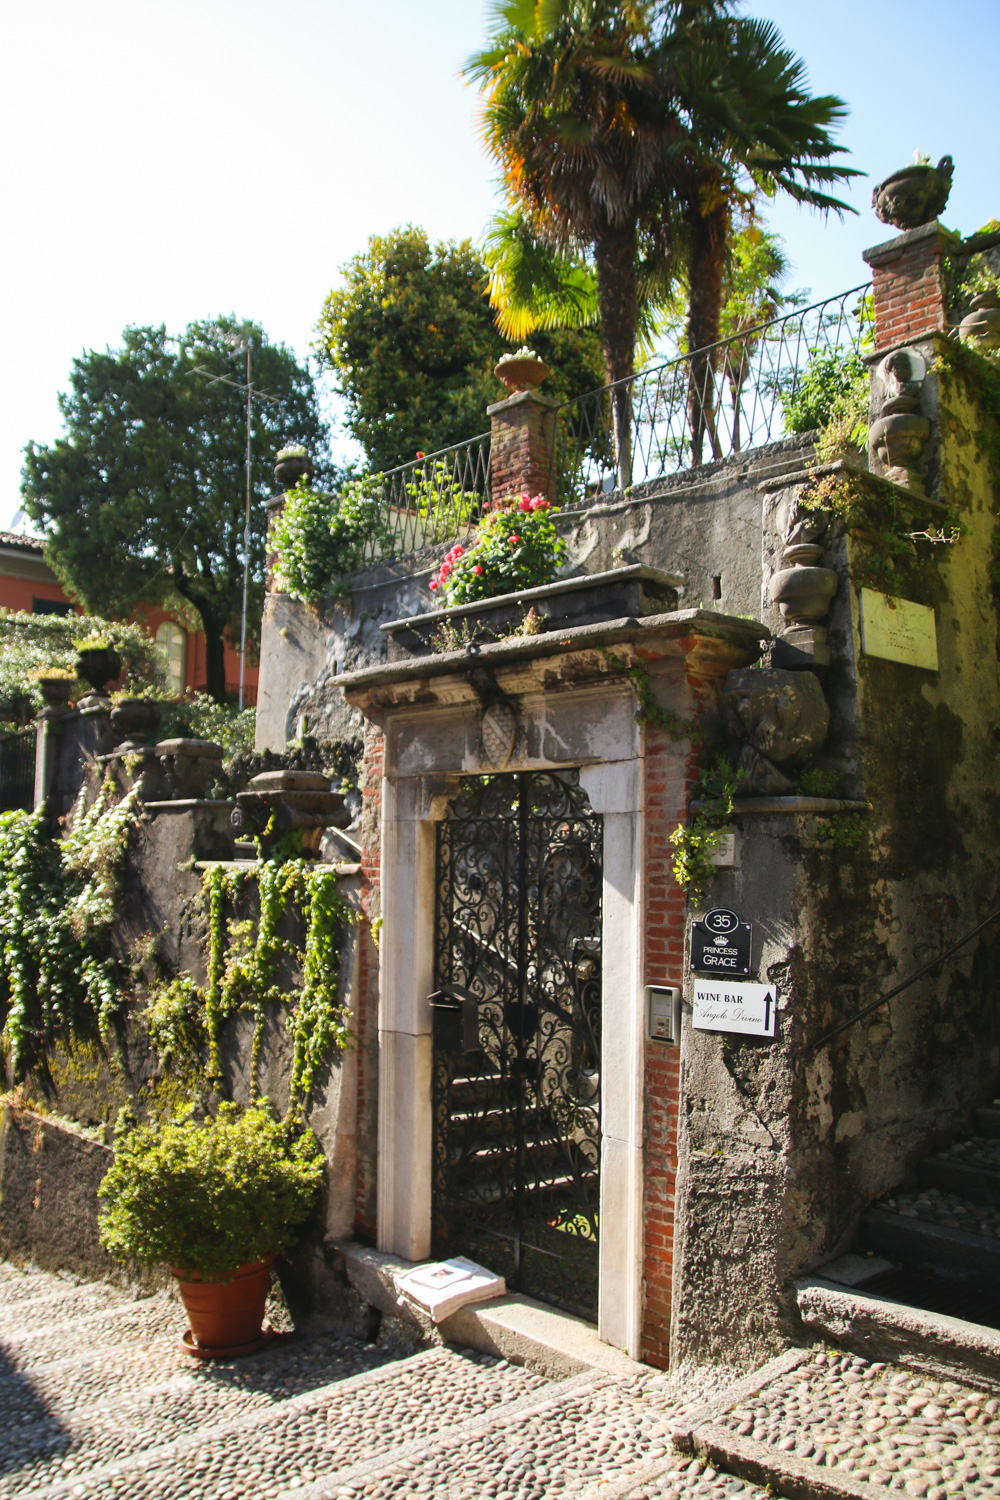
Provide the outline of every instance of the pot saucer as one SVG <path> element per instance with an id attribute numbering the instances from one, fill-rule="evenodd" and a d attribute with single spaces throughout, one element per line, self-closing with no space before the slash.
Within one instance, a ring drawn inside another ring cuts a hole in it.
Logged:
<path id="1" fill-rule="evenodd" d="M 225 1347 L 204 1347 L 196 1344 L 190 1328 L 186 1329 L 181 1340 L 182 1347 L 191 1357 L 201 1360 L 230 1360 L 246 1356 L 257 1352 L 268 1345 L 278 1337 L 274 1330 L 269 1326 L 261 1330 L 259 1337 L 242 1344 Z"/>

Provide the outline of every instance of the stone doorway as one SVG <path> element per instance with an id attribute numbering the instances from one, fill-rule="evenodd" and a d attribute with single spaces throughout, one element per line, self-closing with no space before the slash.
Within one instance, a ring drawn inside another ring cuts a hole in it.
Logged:
<path id="1" fill-rule="evenodd" d="M 593 811 L 575 769 L 466 777 L 436 830 L 434 980 L 439 991 L 475 1008 L 471 1035 L 437 1033 L 434 1043 L 432 1229 L 435 1254 L 466 1254 L 503 1273 L 513 1288 L 595 1320 L 598 1312 L 598 1247 L 601 1140 L 600 1112 L 603 819 Z"/>

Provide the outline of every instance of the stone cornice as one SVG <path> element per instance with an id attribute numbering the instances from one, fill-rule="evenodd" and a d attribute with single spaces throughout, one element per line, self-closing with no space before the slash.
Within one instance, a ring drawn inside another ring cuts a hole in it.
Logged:
<path id="1" fill-rule="evenodd" d="M 771 637 L 763 624 L 698 608 L 657 615 L 596 623 L 539 635 L 511 637 L 472 649 L 424 656 L 345 674 L 332 679 L 331 685 L 341 687 L 348 702 L 372 718 L 387 709 L 471 701 L 494 689 L 503 696 L 606 683 L 625 674 L 639 662 L 653 668 L 657 662 L 688 662 L 713 676 L 759 659 L 761 644 Z"/>

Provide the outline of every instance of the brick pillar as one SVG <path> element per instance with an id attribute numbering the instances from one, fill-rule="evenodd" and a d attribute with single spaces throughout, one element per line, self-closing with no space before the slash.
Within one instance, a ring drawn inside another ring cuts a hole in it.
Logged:
<path id="1" fill-rule="evenodd" d="M 880 350 L 898 346 L 947 328 L 947 301 L 941 256 L 951 247 L 960 244 L 960 238 L 934 220 L 864 252 L 862 257 L 872 267 L 877 346 Z"/>
<path id="2" fill-rule="evenodd" d="M 513 494 L 544 495 L 554 499 L 556 484 L 555 466 L 555 421 L 553 413 L 558 403 L 533 391 L 522 391 L 486 408 L 491 420 L 491 489 L 494 500 Z"/>

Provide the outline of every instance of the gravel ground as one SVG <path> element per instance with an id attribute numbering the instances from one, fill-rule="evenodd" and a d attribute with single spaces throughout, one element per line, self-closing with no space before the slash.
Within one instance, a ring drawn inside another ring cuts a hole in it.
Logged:
<path id="1" fill-rule="evenodd" d="M 893 1367 L 823 1351 L 762 1390 L 753 1400 L 731 1410 L 720 1422 L 732 1430 L 800 1458 L 930 1500 L 943 1500 L 949 1496 L 1000 1496 L 1000 1402 L 955 1382 L 919 1378 Z"/>

